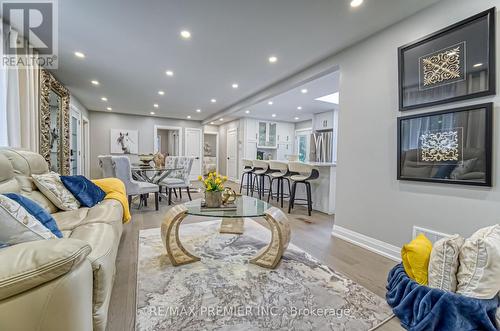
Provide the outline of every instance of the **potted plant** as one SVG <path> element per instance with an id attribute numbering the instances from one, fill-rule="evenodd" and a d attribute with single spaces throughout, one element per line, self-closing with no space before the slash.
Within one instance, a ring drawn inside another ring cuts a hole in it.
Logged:
<path id="1" fill-rule="evenodd" d="M 227 180 L 227 177 L 216 173 L 217 172 L 212 172 L 204 177 L 199 175 L 198 180 L 204 184 L 205 190 L 205 206 L 211 208 L 216 208 L 222 206 L 222 193 L 224 190 L 224 184 Z"/>

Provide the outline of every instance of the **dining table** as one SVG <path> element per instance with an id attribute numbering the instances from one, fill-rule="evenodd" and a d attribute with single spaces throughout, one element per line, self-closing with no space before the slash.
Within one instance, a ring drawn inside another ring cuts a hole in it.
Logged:
<path id="1" fill-rule="evenodd" d="M 136 163 L 131 165 L 131 170 L 133 178 L 137 180 L 147 182 L 161 186 L 161 182 L 174 172 L 184 169 L 181 167 L 171 167 L 161 166 L 145 165 L 142 163 Z M 160 199 L 163 198 L 168 201 L 168 196 L 159 191 Z"/>

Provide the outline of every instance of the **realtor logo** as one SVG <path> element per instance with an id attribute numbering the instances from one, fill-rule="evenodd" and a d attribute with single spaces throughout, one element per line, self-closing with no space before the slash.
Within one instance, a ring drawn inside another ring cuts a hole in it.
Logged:
<path id="1" fill-rule="evenodd" d="M 1 40 L 2 56 L 1 67 L 19 67 L 24 68 L 39 65 L 47 69 L 57 69 L 57 55 L 58 51 L 57 0 L 48 0 L 14 1 L 1 1 L 1 14 L 3 21 Z"/>

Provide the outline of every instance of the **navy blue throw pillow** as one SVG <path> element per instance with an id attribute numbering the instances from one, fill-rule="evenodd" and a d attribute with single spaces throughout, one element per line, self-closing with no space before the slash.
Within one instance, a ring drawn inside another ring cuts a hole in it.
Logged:
<path id="1" fill-rule="evenodd" d="M 85 177 L 80 175 L 75 176 L 60 176 L 60 178 L 65 187 L 72 193 L 82 206 L 87 207 L 92 207 L 103 200 L 106 194 L 103 190 Z"/>
<path id="2" fill-rule="evenodd" d="M 63 236 L 58 227 L 56 222 L 52 216 L 48 212 L 35 202 L 28 198 L 18 194 L 12 193 L 3 194 L 11 199 L 15 201 L 25 209 L 25 210 L 39 221 L 56 236 L 61 239 Z"/>

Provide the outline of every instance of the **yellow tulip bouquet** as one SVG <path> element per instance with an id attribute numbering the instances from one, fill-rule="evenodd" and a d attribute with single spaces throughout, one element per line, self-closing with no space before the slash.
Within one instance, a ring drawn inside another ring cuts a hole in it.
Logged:
<path id="1" fill-rule="evenodd" d="M 198 179 L 201 183 L 202 182 L 207 192 L 222 192 L 224 189 L 224 184 L 227 180 L 227 176 L 220 176 L 222 175 L 215 173 L 217 172 L 213 172 L 204 177 L 199 175 Z"/>

